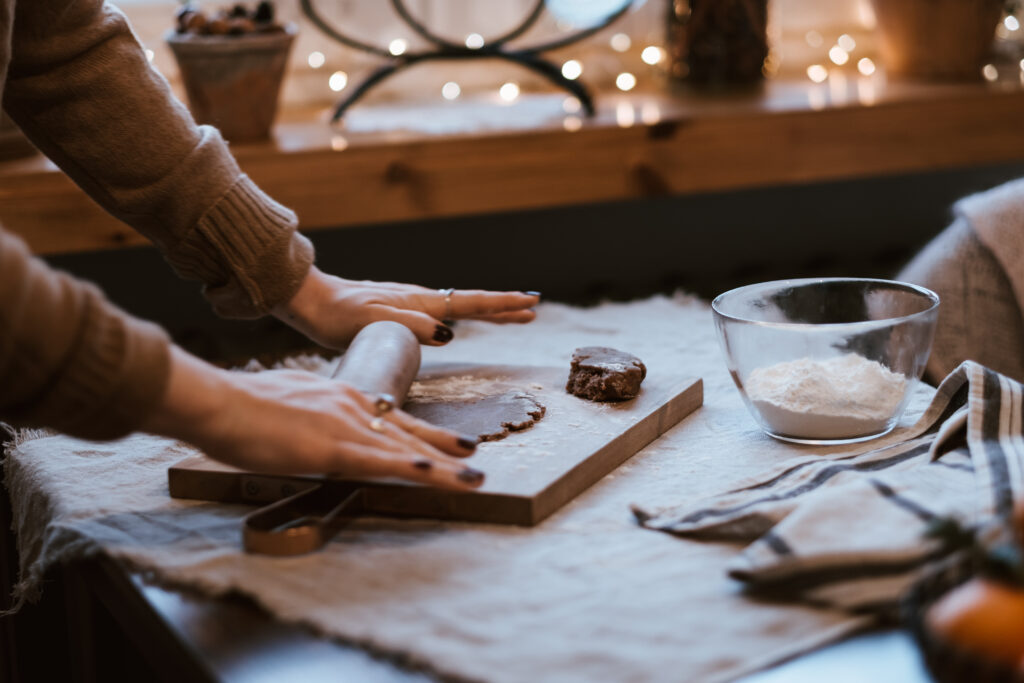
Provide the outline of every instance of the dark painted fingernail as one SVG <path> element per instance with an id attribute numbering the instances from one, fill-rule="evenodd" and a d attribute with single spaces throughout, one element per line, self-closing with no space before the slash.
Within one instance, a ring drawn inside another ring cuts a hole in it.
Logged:
<path id="1" fill-rule="evenodd" d="M 476 485 L 483 482 L 485 476 L 483 472 L 468 467 L 461 470 L 457 475 L 457 479 L 467 484 Z"/>
<path id="2" fill-rule="evenodd" d="M 431 470 L 433 466 L 432 461 L 424 459 L 420 459 L 413 462 L 413 466 L 417 469 L 425 471 Z"/>
<path id="3" fill-rule="evenodd" d="M 472 437 L 466 436 L 460 436 L 457 440 L 457 444 L 464 449 L 473 450 L 477 447 L 478 441 L 477 439 Z"/>
<path id="4" fill-rule="evenodd" d="M 452 319 L 442 319 L 442 324 L 449 327 L 453 327 L 456 323 L 456 321 Z"/>
<path id="5" fill-rule="evenodd" d="M 541 296 L 541 292 L 535 291 L 528 291 L 523 293 L 530 296 L 534 296 L 540 298 Z"/>
<path id="6" fill-rule="evenodd" d="M 453 337 L 453 331 L 448 327 L 444 325 L 437 325 L 433 337 L 434 341 L 445 343 L 449 342 Z"/>

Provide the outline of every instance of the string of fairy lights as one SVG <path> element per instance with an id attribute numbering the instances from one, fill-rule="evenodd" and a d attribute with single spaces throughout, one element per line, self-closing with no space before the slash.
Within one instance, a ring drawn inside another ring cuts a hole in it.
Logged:
<path id="1" fill-rule="evenodd" d="M 848 32 L 838 36 L 834 44 L 829 45 L 824 55 L 826 59 L 818 61 L 806 67 L 807 78 L 818 85 L 842 74 L 842 69 L 853 65 L 859 74 L 866 77 L 876 74 L 879 70 L 874 60 L 867 56 L 856 57 L 855 53 L 858 49 L 857 41 Z M 1007 41 L 1024 42 L 1021 22 L 1014 13 L 1005 16 L 996 29 L 996 38 Z M 804 35 L 804 40 L 809 47 L 816 49 L 825 49 L 826 43 L 821 33 L 812 29 Z M 987 82 L 997 82 L 1000 78 L 1000 69 L 995 63 L 985 63 L 981 69 L 981 75 Z M 1016 66 L 1020 82 L 1024 83 L 1024 59 L 1020 59 Z M 869 25 L 864 28 L 874 28 Z"/>
<path id="2" fill-rule="evenodd" d="M 1012 13 L 1005 17 L 997 28 L 996 34 L 997 38 L 1003 39 L 1018 40 L 1022 39 L 1021 23 L 1016 14 Z M 982 70 L 983 77 L 988 81 L 993 82 L 999 80 L 999 72 L 997 67 L 993 64 L 986 64 Z M 1018 63 L 1019 72 L 1018 77 L 1021 82 L 1024 83 L 1024 59 L 1021 59 Z"/>
<path id="3" fill-rule="evenodd" d="M 881 71 L 873 57 L 873 46 L 868 39 L 862 47 L 850 32 L 839 34 L 834 41 L 828 40 L 819 30 L 808 30 L 803 35 L 803 41 L 818 57 L 803 69 L 807 79 L 816 84 L 844 80 L 850 72 L 868 78 Z M 643 78 L 665 63 L 668 55 L 664 47 L 648 39 L 634 52 L 636 39 L 626 32 L 618 31 L 604 39 L 606 46 L 619 55 L 618 67 L 611 80 L 619 91 L 628 92 L 637 88 Z M 997 29 L 996 38 L 1024 43 L 1021 21 L 1011 12 L 1003 18 Z M 477 85 L 467 86 L 455 80 L 448 80 L 439 85 L 439 93 L 442 100 L 453 101 L 465 96 L 470 91 L 479 92 L 488 90 Z M 523 93 L 523 86 L 515 80 L 505 80 L 489 90 L 500 102 L 514 103 Z M 569 80 L 579 79 L 587 73 L 587 59 L 582 56 L 574 56 L 562 61 L 560 68 L 562 76 Z M 332 93 L 342 93 L 350 84 L 350 76 L 344 69 L 334 69 L 327 74 L 326 85 Z M 327 53 L 316 48 L 305 55 L 305 62 L 313 72 L 330 68 Z M 406 38 L 396 37 L 387 42 L 387 51 L 396 58 L 406 53 L 410 46 Z M 483 34 L 472 32 L 464 36 L 465 47 L 479 50 L 487 44 Z M 772 76 L 779 72 L 779 52 L 772 50 L 765 65 L 765 75 Z M 1000 79 L 1000 68 L 990 62 L 982 67 L 982 76 L 986 81 L 994 82 Z M 1024 84 L 1024 58 L 1016 66 L 1020 81 Z M 870 34 L 874 26 L 863 20 L 857 28 Z M 602 65 L 603 77 L 611 77 L 605 61 Z M 146 48 L 146 56 L 152 62 L 155 56 L 153 50 Z M 590 47 L 600 49 L 600 44 L 591 39 L 588 43 Z"/>
<path id="4" fill-rule="evenodd" d="M 649 44 L 643 47 L 639 54 L 640 61 L 649 66 L 656 66 L 664 61 L 666 54 L 664 48 L 658 45 Z M 576 80 L 584 76 L 585 68 L 583 60 L 578 58 L 569 58 L 562 63 L 560 69 L 562 75 L 569 80 Z M 512 79 L 500 84 L 495 90 L 500 101 L 513 102 L 522 94 L 520 84 Z M 639 81 L 636 73 L 631 70 L 623 69 L 614 76 L 615 87 L 621 91 L 626 92 L 634 89 Z M 608 45 L 615 53 L 628 53 L 633 47 L 633 39 L 626 33 L 618 32 L 611 35 L 608 40 Z M 330 90 L 336 93 L 344 91 L 350 80 L 347 71 L 337 69 L 328 74 L 327 83 Z M 440 88 L 440 95 L 445 100 L 451 101 L 463 96 L 463 87 L 458 81 L 450 80 L 443 83 Z M 306 62 L 311 69 L 318 70 L 327 66 L 327 55 L 321 50 L 312 50 L 306 57 Z M 395 57 L 400 56 L 408 50 L 408 42 L 402 38 L 394 38 L 388 42 L 388 52 Z M 464 40 L 466 47 L 473 49 L 481 49 L 485 44 L 485 39 L 480 33 L 469 33 Z"/>
<path id="5" fill-rule="evenodd" d="M 827 49 L 827 60 L 836 67 L 843 67 L 850 63 L 855 57 L 854 53 L 857 48 L 857 42 L 851 35 L 844 33 L 839 36 L 834 44 Z M 820 63 L 813 63 L 806 68 L 807 77 L 814 83 L 823 83 L 829 78 L 830 70 L 827 65 Z M 865 56 L 855 60 L 856 68 L 862 76 L 872 76 L 876 71 L 876 65 L 870 57 Z M 811 48 L 822 48 L 825 42 L 823 37 L 818 31 L 812 30 L 805 33 L 805 41 Z"/>
<path id="6" fill-rule="evenodd" d="M 818 30 L 807 31 L 804 38 L 809 47 L 822 50 L 824 59 L 808 65 L 805 70 L 806 76 L 812 83 L 821 84 L 837 74 L 837 69 L 854 69 L 862 76 L 869 77 L 877 73 L 879 68 L 872 56 L 858 55 L 858 41 L 848 33 L 840 34 L 832 44 L 826 45 L 825 39 Z M 649 44 L 640 49 L 639 58 L 646 66 L 655 67 L 666 61 L 666 51 L 661 45 Z M 619 91 L 627 92 L 634 89 L 639 83 L 637 72 L 626 67 L 614 77 L 614 85 Z M 581 78 L 587 70 L 581 58 L 569 58 L 561 64 L 561 75 L 570 80 Z M 633 40 L 627 33 L 617 32 L 608 37 L 607 44 L 616 53 L 628 53 L 633 47 Z M 514 102 L 522 94 L 519 83 L 509 80 L 497 86 L 496 91 L 500 101 Z M 343 70 L 336 70 L 328 75 L 328 86 L 332 92 L 342 92 L 349 84 L 349 75 Z M 445 100 L 451 101 L 463 96 L 464 90 L 458 81 L 448 80 L 440 88 L 440 95 Z M 1013 37 L 1014 33 L 1021 31 L 1021 22 L 1013 15 L 1007 15 L 999 27 L 1003 37 Z M 326 55 L 317 49 L 308 54 L 307 63 L 311 69 L 321 69 L 327 64 Z M 399 37 L 389 42 L 388 51 L 398 57 L 408 49 L 407 42 Z M 465 46 L 476 49 L 485 45 L 483 35 L 471 32 L 465 39 Z M 999 80 L 999 71 L 995 64 L 985 64 L 981 74 L 989 82 Z M 1024 81 L 1024 58 L 1019 63 L 1022 81 Z M 775 71 L 777 67 L 768 69 L 769 73 Z"/>

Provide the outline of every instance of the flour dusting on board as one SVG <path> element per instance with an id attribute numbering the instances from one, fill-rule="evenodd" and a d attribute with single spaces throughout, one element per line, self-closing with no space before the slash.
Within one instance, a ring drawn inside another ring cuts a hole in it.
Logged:
<path id="1" fill-rule="evenodd" d="M 457 401 L 461 402 L 498 394 L 512 388 L 507 377 L 482 377 L 471 375 L 456 376 L 424 379 L 415 381 L 412 385 L 408 394 L 408 399 L 424 402 Z"/>

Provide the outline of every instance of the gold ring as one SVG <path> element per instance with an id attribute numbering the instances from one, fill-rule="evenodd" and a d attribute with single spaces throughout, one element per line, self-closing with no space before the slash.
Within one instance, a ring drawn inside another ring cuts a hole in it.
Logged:
<path id="1" fill-rule="evenodd" d="M 395 400 L 393 396 L 386 393 L 381 393 L 374 404 L 378 416 L 382 415 L 394 409 L 395 405 Z"/>
<path id="2" fill-rule="evenodd" d="M 384 424 L 384 420 L 380 417 L 376 417 L 370 421 L 369 425 L 370 429 L 379 433 L 383 433 L 385 429 Z"/>
<path id="3" fill-rule="evenodd" d="M 455 288 L 445 288 L 437 290 L 444 298 L 445 310 L 442 319 L 447 321 L 451 316 L 451 298 Z"/>

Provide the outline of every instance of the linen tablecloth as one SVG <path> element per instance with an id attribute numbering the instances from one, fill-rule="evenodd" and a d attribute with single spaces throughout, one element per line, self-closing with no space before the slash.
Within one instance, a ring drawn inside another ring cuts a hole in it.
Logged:
<path id="1" fill-rule="evenodd" d="M 47 565 L 92 553 L 107 553 L 162 584 L 197 589 L 214 596 L 234 591 L 248 596 L 276 617 L 423 667 L 441 676 L 492 681 L 633 681 L 728 680 L 829 641 L 863 625 L 865 620 L 842 612 L 749 600 L 726 572 L 739 546 L 683 540 L 641 528 L 633 518 L 630 505 L 667 506 L 729 490 L 747 477 L 806 451 L 765 437 L 746 412 L 720 355 L 707 305 L 681 295 L 585 309 L 543 303 L 536 322 L 519 328 L 460 322 L 450 346 L 425 350 L 425 360 L 566 365 L 574 347 L 606 344 L 639 355 L 653 374 L 670 367 L 705 379 L 704 406 L 536 528 L 368 518 L 345 530 L 323 551 L 306 557 L 280 558 L 246 555 L 240 548 L 240 520 L 250 507 L 172 500 L 167 493 L 166 468 L 192 452 L 186 445 L 139 434 L 115 443 L 91 443 L 60 436 L 26 439 L 10 450 L 5 467 L 22 557 L 21 596 L 33 596 Z M 932 391 L 922 386 L 909 409 L 908 422 L 924 410 Z"/>

